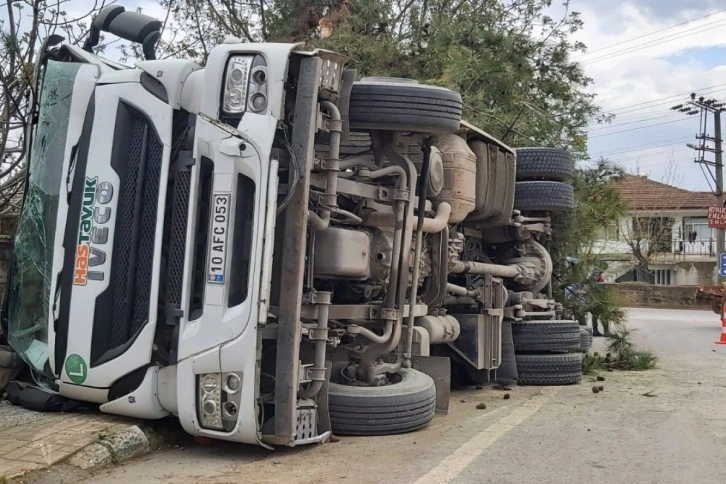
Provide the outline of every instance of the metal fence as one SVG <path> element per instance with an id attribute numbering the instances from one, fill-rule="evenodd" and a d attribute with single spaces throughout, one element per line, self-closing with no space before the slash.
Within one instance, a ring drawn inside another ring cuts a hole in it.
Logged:
<path id="1" fill-rule="evenodd" d="M 677 240 L 673 240 L 671 253 L 675 256 L 680 256 L 684 257 L 691 255 L 708 256 L 715 257 L 716 253 L 716 240 L 713 238 L 707 238 L 703 239 L 695 239 L 693 242 L 686 239 Z"/>

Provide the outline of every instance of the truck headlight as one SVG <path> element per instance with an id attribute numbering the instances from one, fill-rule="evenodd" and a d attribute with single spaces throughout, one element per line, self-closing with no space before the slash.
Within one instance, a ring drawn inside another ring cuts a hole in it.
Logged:
<path id="1" fill-rule="evenodd" d="M 241 402 L 242 372 L 231 372 L 227 373 L 211 373 L 198 375 L 198 393 L 197 408 L 199 420 L 201 427 L 214 430 L 231 431 L 235 426 L 238 417 L 239 407 Z"/>
<path id="2" fill-rule="evenodd" d="M 267 67 L 265 59 L 262 55 L 233 55 L 228 58 L 224 79 L 224 88 L 222 92 L 221 107 L 221 120 L 236 127 L 245 112 L 260 114 L 267 109 L 268 101 L 267 92 L 268 88 Z"/>
<path id="3" fill-rule="evenodd" d="M 228 62 L 223 99 L 223 111 L 227 114 L 241 114 L 246 110 L 249 79 L 250 70 L 254 56 L 248 55 L 236 55 L 231 57 Z"/>
<path id="4" fill-rule="evenodd" d="M 222 377 L 221 373 L 212 373 L 208 374 L 200 375 L 198 384 L 199 388 L 198 408 L 199 418 L 201 426 L 205 428 L 222 430 L 223 428 L 221 409 L 222 407 Z"/>

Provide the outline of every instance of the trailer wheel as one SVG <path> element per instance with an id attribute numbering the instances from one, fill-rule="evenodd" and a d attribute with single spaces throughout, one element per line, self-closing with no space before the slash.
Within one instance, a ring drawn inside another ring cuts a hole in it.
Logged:
<path id="1" fill-rule="evenodd" d="M 349 123 L 352 130 L 372 130 L 405 131 L 428 133 L 454 133 L 459 130 L 462 110 L 462 102 L 460 94 L 445 88 L 423 85 L 409 79 L 383 78 L 365 78 L 358 82 L 354 83 L 350 97 L 349 114 Z"/>
<path id="2" fill-rule="evenodd" d="M 413 369 L 402 369 L 390 378 L 395 382 L 385 386 L 374 387 L 346 385 L 341 383 L 340 373 L 341 367 L 334 366 L 329 387 L 329 408 L 333 433 L 340 435 L 384 435 L 406 433 L 426 426 L 434 417 L 436 402 L 436 392 L 433 379 L 428 375 Z"/>
<path id="3" fill-rule="evenodd" d="M 582 355 L 578 353 L 568 353 L 566 354 L 543 354 L 521 355 L 516 356 L 519 378 L 518 383 L 521 385 L 561 385 L 572 384 L 580 382 L 582 378 Z"/>
<path id="4" fill-rule="evenodd" d="M 524 212 L 538 211 L 555 212 L 570 212 L 575 206 L 573 186 L 561 182 L 545 181 L 521 181 L 516 183 L 515 188 L 515 193 L 514 208 Z"/>
<path id="5" fill-rule="evenodd" d="M 525 180 L 540 179 L 564 182 L 571 179 L 573 173 L 574 165 L 570 154 L 565 150 L 554 148 L 539 148 L 520 148 L 516 149 L 516 172 L 517 180 Z"/>
<path id="6" fill-rule="evenodd" d="M 545 321 L 530 321 L 512 322 L 512 330 L 515 352 L 536 352 L 559 351 L 568 351 L 580 348 L 580 335 L 579 324 L 575 321 L 547 320 Z"/>

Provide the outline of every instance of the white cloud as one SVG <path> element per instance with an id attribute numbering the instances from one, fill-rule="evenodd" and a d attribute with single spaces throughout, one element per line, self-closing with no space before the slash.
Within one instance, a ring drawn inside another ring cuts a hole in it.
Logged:
<path id="1" fill-rule="evenodd" d="M 593 126 L 590 131 L 589 153 L 594 157 L 601 155 L 620 162 L 629 170 L 649 173 L 654 179 L 668 179 L 688 188 L 709 189 L 699 167 L 693 165 L 693 153 L 683 145 L 693 138 L 699 127 L 697 117 L 688 118 L 668 109 L 673 105 L 686 100 L 686 95 L 676 95 L 716 85 L 705 93 L 726 100 L 726 11 L 674 28 L 667 27 L 714 12 L 726 6 L 719 1 L 631 0 L 625 2 L 603 1 L 574 1 L 572 7 L 582 13 L 584 28 L 575 36 L 588 45 L 588 53 L 575 58 L 583 63 L 586 72 L 594 81 L 591 91 L 597 94 L 598 102 L 605 110 L 617 114 L 611 126 Z M 671 164 L 675 164 L 676 175 L 669 174 Z M 651 35 L 646 35 L 662 29 L 668 29 Z"/>

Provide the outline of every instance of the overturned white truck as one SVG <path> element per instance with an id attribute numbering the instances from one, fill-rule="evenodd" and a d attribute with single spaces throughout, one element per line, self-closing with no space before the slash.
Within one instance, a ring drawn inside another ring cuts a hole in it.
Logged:
<path id="1" fill-rule="evenodd" d="M 405 432 L 425 426 L 447 404 L 450 375 L 471 382 L 490 381 L 501 364 L 514 374 L 513 332 L 521 384 L 573 383 L 580 379 L 579 337 L 577 323 L 558 320 L 550 286 L 552 262 L 545 245 L 551 229 L 550 213 L 573 209 L 572 162 L 564 151 L 542 148 L 515 150 L 460 119 L 462 102 L 458 93 L 399 78 L 356 78 L 342 55 L 295 45 L 228 42 L 214 48 L 205 67 L 180 59 L 154 60 L 161 22 L 113 5 L 100 11 L 84 50 L 49 38 L 36 68 L 38 107 L 27 135 L 30 157 L 28 181 L 3 316 L 9 343 L 41 380 L 65 397 L 98 403 L 103 412 L 152 419 L 174 414 L 190 434 L 266 446 L 324 442 L 333 433 L 363 435 Z M 91 53 L 102 29 L 143 45 L 147 59 L 128 69 Z"/>

